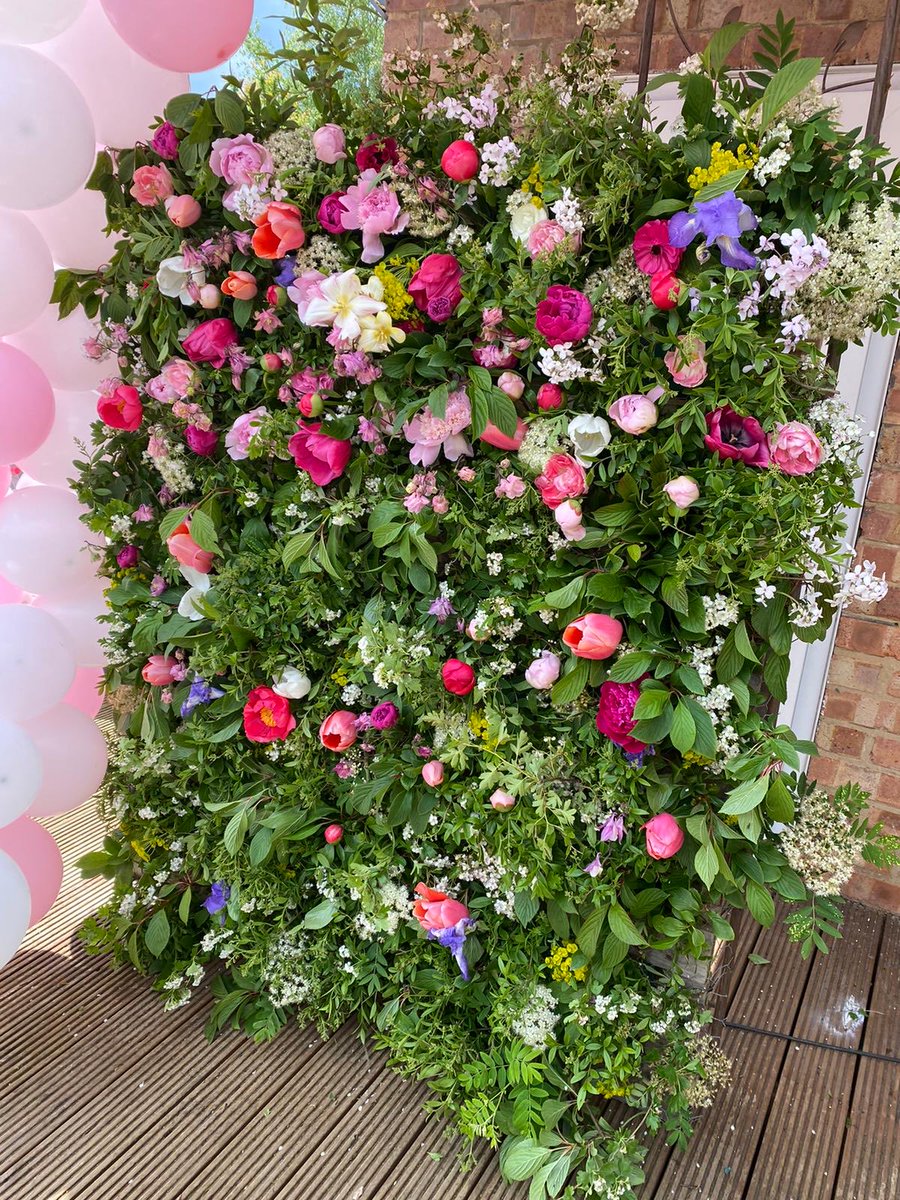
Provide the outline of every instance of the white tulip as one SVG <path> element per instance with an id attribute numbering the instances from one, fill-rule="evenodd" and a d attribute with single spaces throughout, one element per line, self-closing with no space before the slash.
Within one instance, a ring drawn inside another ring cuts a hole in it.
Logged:
<path id="1" fill-rule="evenodd" d="M 584 468 L 590 467 L 608 445 L 611 439 L 610 425 L 603 417 L 585 414 L 580 414 L 571 419 L 568 425 L 567 432 L 575 447 L 574 459 Z"/>
<path id="2" fill-rule="evenodd" d="M 179 614 L 191 621 L 198 621 L 206 618 L 206 614 L 196 607 L 195 601 L 203 598 L 210 589 L 211 583 L 209 576 L 194 569 L 186 566 L 180 566 L 181 573 L 190 586 L 181 599 L 178 606 Z"/>
<path id="3" fill-rule="evenodd" d="M 272 690 L 277 694 L 288 699 L 303 699 L 309 692 L 311 688 L 311 682 L 308 676 L 301 670 L 293 666 L 285 666 L 272 685 Z"/>

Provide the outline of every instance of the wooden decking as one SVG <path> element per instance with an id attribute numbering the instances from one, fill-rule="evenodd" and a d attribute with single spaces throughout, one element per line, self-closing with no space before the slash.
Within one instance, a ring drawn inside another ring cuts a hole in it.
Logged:
<path id="1" fill-rule="evenodd" d="M 310 1030 L 291 1029 L 263 1048 L 229 1032 L 209 1046 L 203 1038 L 204 1000 L 167 1015 L 142 978 L 84 955 L 73 932 L 101 900 L 107 885 L 82 881 L 70 864 L 99 838 L 98 818 L 87 808 L 47 822 L 60 842 L 67 868 L 61 899 L 0 978 L 0 1200 L 525 1200 L 527 1189 L 502 1183 L 491 1154 L 482 1149 L 466 1175 L 456 1169 L 461 1143 L 420 1113 L 425 1090 L 395 1077 L 346 1027 L 325 1045 Z M 900 1063 L 827 1049 L 837 1047 L 900 1058 L 900 921 L 851 905 L 844 939 L 831 955 L 803 963 L 778 928 L 756 934 L 747 926 L 718 988 L 723 1045 L 735 1060 L 733 1083 L 716 1107 L 700 1119 L 691 1145 L 683 1155 L 658 1145 L 651 1151 L 644 1200 L 893 1200 L 900 1195 L 900 1128 L 897 1121 Z M 749 952 L 769 960 L 768 966 L 750 964 Z M 784 1034 L 814 1042 L 815 1047 L 784 1039 Z M 759 1033 L 731 1028 L 735 1024 L 753 1026 Z"/>

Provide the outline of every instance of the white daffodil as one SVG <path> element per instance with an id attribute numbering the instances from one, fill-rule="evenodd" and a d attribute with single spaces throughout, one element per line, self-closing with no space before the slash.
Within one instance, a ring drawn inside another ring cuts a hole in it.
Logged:
<path id="1" fill-rule="evenodd" d="M 361 335 L 361 318 L 372 316 L 385 308 L 385 304 L 365 291 L 357 274 L 352 269 L 323 279 L 318 285 L 320 296 L 312 299 L 307 307 L 305 321 L 309 326 L 333 326 L 343 340 L 354 341 Z"/>
<path id="2" fill-rule="evenodd" d="M 181 565 L 180 570 L 182 575 L 190 586 L 181 599 L 178 606 L 178 613 L 192 622 L 204 619 L 207 615 L 196 606 L 195 601 L 201 600 L 210 589 L 211 581 L 209 576 L 190 567 Z"/>
<path id="3" fill-rule="evenodd" d="M 393 325 L 391 315 L 386 310 L 364 318 L 360 321 L 361 331 L 358 342 L 358 348 L 367 353 L 385 353 L 390 349 L 392 342 L 401 343 L 405 340 L 406 334 L 402 329 Z"/>
<path id="4" fill-rule="evenodd" d="M 579 414 L 569 421 L 567 429 L 568 435 L 575 447 L 574 456 L 579 465 L 586 468 L 590 467 L 608 445 L 611 439 L 610 425 L 603 417 L 586 414 Z"/>
<path id="5" fill-rule="evenodd" d="M 298 700 L 304 698 L 309 692 L 311 688 L 311 682 L 308 676 L 301 670 L 293 666 L 285 666 L 272 684 L 272 690 L 277 694 L 285 698 Z"/>
<path id="6" fill-rule="evenodd" d="M 206 274 L 202 267 L 187 267 L 183 255 L 176 255 L 163 260 L 159 266 L 156 277 L 157 284 L 161 294 L 170 298 L 178 298 L 184 306 L 195 303 L 187 289 L 190 282 L 201 288 L 206 282 Z"/>
<path id="7" fill-rule="evenodd" d="M 525 243 L 531 231 L 538 222 L 548 219 L 549 215 L 547 210 L 542 203 L 531 200 L 519 205 L 512 214 L 510 220 L 510 232 L 514 240 L 519 243 Z"/>

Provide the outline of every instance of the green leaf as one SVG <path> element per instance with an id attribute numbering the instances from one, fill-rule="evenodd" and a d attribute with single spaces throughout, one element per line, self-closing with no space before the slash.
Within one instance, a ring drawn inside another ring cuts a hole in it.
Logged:
<path id="1" fill-rule="evenodd" d="M 696 73 L 688 76 L 684 84 L 684 96 L 682 114 L 685 126 L 689 130 L 696 126 L 708 127 L 712 119 L 712 110 L 715 98 L 713 83 L 705 74 Z"/>
<path id="2" fill-rule="evenodd" d="M 771 820 L 787 824 L 794 820 L 795 812 L 793 797 L 779 774 L 773 773 L 770 778 L 768 791 L 766 795 L 766 812 Z"/>
<path id="3" fill-rule="evenodd" d="M 762 97 L 760 129 L 766 129 L 786 105 L 797 96 L 816 78 L 822 67 L 822 60 L 818 58 L 798 59 L 779 69 L 771 78 Z"/>
<path id="4" fill-rule="evenodd" d="M 609 679 L 616 682 L 635 682 L 649 671 L 653 662 L 653 655 L 642 652 L 630 652 L 621 656 L 612 667 L 609 672 Z"/>
<path id="5" fill-rule="evenodd" d="M 199 105 L 203 104 L 203 96 L 193 93 L 183 93 L 170 100 L 166 106 L 164 112 L 165 118 L 174 126 L 182 129 L 190 127 L 192 117 Z"/>
<path id="6" fill-rule="evenodd" d="M 750 953 L 748 956 L 748 961 L 755 965 L 769 965 L 771 960 L 768 959 L 761 955 L 754 953 Z"/>
<path id="7" fill-rule="evenodd" d="M 693 751 L 704 758 L 715 759 L 717 752 L 717 741 L 714 727 L 708 712 L 695 700 L 689 697 L 684 697 L 682 701 L 688 708 L 694 721 L 695 727 L 695 737 Z"/>
<path id="8" fill-rule="evenodd" d="M 731 791 L 728 797 L 719 810 L 720 815 L 738 815 L 749 812 L 759 806 L 765 798 L 769 787 L 769 780 L 767 776 L 757 779 L 744 782 Z"/>
<path id="9" fill-rule="evenodd" d="M 581 658 L 576 660 L 574 668 L 560 678 L 553 687 L 550 694 L 552 703 L 556 706 L 566 705 L 579 697 L 587 685 L 589 675 L 590 665 L 588 660 Z"/>
<path id="10" fill-rule="evenodd" d="M 307 913 L 304 917 L 302 923 L 303 928 L 311 930 L 323 928 L 331 922 L 338 910 L 337 905 L 332 901 L 326 899 Z"/>
<path id="11" fill-rule="evenodd" d="M 727 192 L 735 191 L 742 185 L 747 173 L 747 169 L 740 169 L 731 171 L 697 191 L 694 198 L 695 203 L 699 201 L 704 202 L 725 194 Z"/>
<path id="12" fill-rule="evenodd" d="M 752 27 L 742 22 L 736 22 L 721 27 L 712 37 L 702 53 L 702 57 L 706 63 L 711 73 L 715 76 L 722 70 L 730 53 Z"/>
<path id="13" fill-rule="evenodd" d="M 170 510 L 162 519 L 159 525 L 159 533 L 162 541 L 166 541 L 176 528 L 186 520 L 189 514 L 189 509 L 182 507 Z"/>
<path id="14" fill-rule="evenodd" d="M 522 890 L 515 893 L 514 904 L 516 915 L 523 926 L 528 926 L 533 920 L 539 910 L 538 902 L 530 891 Z"/>
<path id="15" fill-rule="evenodd" d="M 589 959 L 593 957 L 596 952 L 599 936 L 605 923 L 608 908 L 604 905 L 593 909 L 582 923 L 576 934 L 576 941 L 580 951 Z"/>
<path id="16" fill-rule="evenodd" d="M 316 531 L 309 531 L 293 535 L 282 548 L 282 562 L 285 569 L 289 568 L 296 562 L 307 557 L 316 537 Z"/>
<path id="17" fill-rule="evenodd" d="M 234 135 L 243 133 L 245 126 L 244 107 L 235 92 L 225 89 L 217 93 L 214 102 L 214 109 L 216 117 L 226 133 Z"/>
<path id="18" fill-rule="evenodd" d="M 758 663 L 759 659 L 751 644 L 745 622 L 741 621 L 734 627 L 734 642 L 736 648 L 743 658 L 754 663 Z"/>
<path id="19" fill-rule="evenodd" d="M 731 679 L 738 675 L 742 669 L 744 660 L 736 646 L 734 630 L 731 630 L 727 636 L 717 659 L 716 666 L 716 673 L 718 680 L 722 683 L 729 683 Z"/>
<path id="20" fill-rule="evenodd" d="M 636 703 L 633 712 L 634 719 L 639 720 L 651 719 L 660 715 L 670 703 L 670 693 L 667 688 L 654 687 L 643 690 Z"/>
<path id="21" fill-rule="evenodd" d="M 787 682 L 790 670 L 790 657 L 786 654 L 774 654 L 766 657 L 763 667 L 763 677 L 767 688 L 777 700 L 784 702 L 787 697 Z"/>
<path id="22" fill-rule="evenodd" d="M 201 509 L 197 509 L 193 512 L 190 522 L 190 535 L 201 549 L 215 554 L 219 549 L 215 525 L 209 515 Z"/>
<path id="23" fill-rule="evenodd" d="M 715 912 L 710 912 L 706 914 L 712 931 L 717 938 L 724 941 L 733 941 L 736 933 L 730 923 Z"/>
<path id="24" fill-rule="evenodd" d="M 509 1181 L 523 1181 L 532 1177 L 544 1164 L 550 1156 L 551 1152 L 549 1148 L 539 1145 L 531 1139 L 523 1138 L 507 1138 L 500 1149 L 499 1162 L 501 1174 Z"/>
<path id="25" fill-rule="evenodd" d="M 694 869 L 707 887 L 711 888 L 719 869 L 718 857 L 715 846 L 708 842 L 699 846 L 694 857 Z"/>
<path id="26" fill-rule="evenodd" d="M 182 923 L 186 925 L 189 921 L 192 896 L 192 889 L 189 885 L 185 890 L 182 895 L 178 908 L 178 916 Z"/>
<path id="27" fill-rule="evenodd" d="M 146 928 L 144 935 L 145 944 L 149 952 L 155 957 L 159 957 L 168 943 L 170 936 L 170 927 L 168 918 L 165 910 L 161 908 L 151 918 Z"/>
<path id="28" fill-rule="evenodd" d="M 691 749 L 695 741 L 696 727 L 692 714 L 684 701 L 679 700 L 676 706 L 669 736 L 672 743 L 683 755 Z"/>
<path id="29" fill-rule="evenodd" d="M 584 576 L 576 576 L 567 584 L 546 595 L 541 602 L 541 607 L 545 607 L 560 610 L 567 608 L 578 602 L 584 588 Z"/>
<path id="30" fill-rule="evenodd" d="M 241 809 L 230 819 L 224 831 L 222 840 L 226 850 L 231 856 L 235 856 L 243 843 L 249 823 L 247 809 Z"/>
<path id="31" fill-rule="evenodd" d="M 688 597 L 684 582 L 664 578 L 661 585 L 661 593 L 664 603 L 678 613 L 688 613 Z"/>
<path id="32" fill-rule="evenodd" d="M 591 519 L 602 525 L 612 528 L 620 528 L 628 524 L 635 515 L 636 510 L 631 504 L 623 502 L 604 506 L 592 511 Z"/>
<path id="33" fill-rule="evenodd" d="M 624 592 L 624 586 L 621 579 L 618 575 L 606 573 L 595 573 L 589 577 L 586 588 L 587 595 L 609 603 L 621 600 Z"/>
<path id="34" fill-rule="evenodd" d="M 619 904 L 615 903 L 609 908 L 608 919 L 610 929 L 617 939 L 626 944 L 635 946 L 646 945 L 646 940 L 639 932 L 626 912 Z"/>
<path id="35" fill-rule="evenodd" d="M 271 851 L 273 836 L 272 830 L 262 825 L 256 832 L 251 840 L 249 848 L 249 857 L 251 866 L 258 866 L 265 861 Z"/>
<path id="36" fill-rule="evenodd" d="M 765 927 L 771 926 L 775 917 L 775 908 L 773 899 L 770 892 L 764 887 L 752 880 L 748 880 L 746 886 L 746 894 L 747 904 L 751 914 L 757 922 Z"/>
<path id="37" fill-rule="evenodd" d="M 658 716 L 645 720 L 639 720 L 630 732 L 635 739 L 650 744 L 656 744 L 670 733 L 674 714 L 673 708 L 669 703 Z"/>

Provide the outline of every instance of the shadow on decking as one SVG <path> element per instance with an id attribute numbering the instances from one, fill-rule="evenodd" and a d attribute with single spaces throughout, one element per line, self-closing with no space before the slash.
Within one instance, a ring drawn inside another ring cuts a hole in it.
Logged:
<path id="1" fill-rule="evenodd" d="M 71 863 L 99 840 L 99 820 L 88 807 L 49 821 L 67 864 L 61 899 L 0 978 L 0 1200 L 447 1200 L 525 1200 L 527 1189 L 502 1183 L 491 1154 L 482 1148 L 468 1174 L 456 1169 L 462 1143 L 420 1112 L 425 1089 L 398 1078 L 345 1027 L 325 1044 L 312 1031 L 292 1027 L 262 1048 L 238 1034 L 226 1033 L 209 1046 L 202 1035 L 208 1001 L 201 999 L 169 1015 L 141 977 L 85 955 L 73 932 L 102 899 L 107 884 L 80 880 Z M 736 1062 L 732 1085 L 699 1121 L 694 1139 L 683 1155 L 658 1144 L 651 1150 L 644 1200 L 894 1200 L 900 1193 L 899 1064 L 826 1047 L 897 1057 L 899 1053 L 900 919 L 850 905 L 843 940 L 830 955 L 803 962 L 780 930 L 742 929 L 718 990 L 717 1015 L 729 1025 L 753 1026 L 760 1033 L 719 1026 L 724 1048 Z M 748 963 L 749 952 L 770 960 L 765 967 Z M 784 1039 L 784 1034 L 816 1043 L 813 1047 Z"/>

